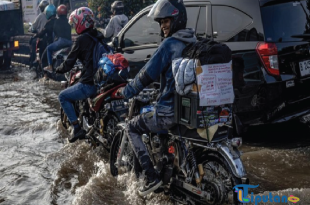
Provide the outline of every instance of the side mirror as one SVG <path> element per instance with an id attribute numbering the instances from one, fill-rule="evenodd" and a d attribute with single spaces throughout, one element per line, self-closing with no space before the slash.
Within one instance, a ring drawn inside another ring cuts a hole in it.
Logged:
<path id="1" fill-rule="evenodd" d="M 32 23 L 31 22 L 27 23 L 30 25 L 28 26 L 32 26 Z"/>

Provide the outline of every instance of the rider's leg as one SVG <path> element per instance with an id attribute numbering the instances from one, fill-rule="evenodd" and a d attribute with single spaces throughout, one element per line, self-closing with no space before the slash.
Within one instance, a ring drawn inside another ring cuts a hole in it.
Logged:
<path id="1" fill-rule="evenodd" d="M 47 47 L 47 54 L 48 66 L 44 68 L 44 70 L 52 73 L 53 71 L 53 66 L 52 68 L 53 61 L 52 57 L 53 53 L 54 52 L 66 47 L 70 47 L 72 45 L 72 41 L 70 41 L 66 39 L 62 38 L 59 38 L 59 39 L 48 46 Z"/>
<path id="2" fill-rule="evenodd" d="M 42 54 L 41 58 L 40 62 L 41 60 L 41 69 L 45 67 L 47 64 L 47 54 L 46 56 L 47 49 L 45 49 Z M 44 74 L 44 79 L 48 79 L 48 77 L 46 71 L 43 70 Z"/>
<path id="3" fill-rule="evenodd" d="M 59 95 L 59 101 L 61 105 L 69 120 L 73 126 L 74 130 L 73 136 L 69 139 L 70 142 L 74 142 L 78 139 L 84 138 L 86 133 L 85 130 L 81 129 L 81 127 L 79 126 L 77 117 L 72 103 L 78 100 L 82 100 L 90 97 L 96 94 L 97 89 L 95 85 L 91 85 L 79 83 L 77 83 L 77 84 L 66 89 L 62 91 Z"/>
<path id="4" fill-rule="evenodd" d="M 158 117 L 156 118 L 154 112 L 148 112 L 150 113 L 145 113 L 132 119 L 132 120 L 128 122 L 126 132 L 127 130 L 128 137 L 135 154 L 139 160 L 140 164 L 142 168 L 145 172 L 147 178 L 147 182 L 145 186 L 139 191 L 140 195 L 144 196 L 153 191 L 157 189 L 162 183 L 157 173 L 154 168 L 154 166 L 151 160 L 147 149 L 145 145 L 142 140 L 141 135 L 145 133 L 151 133 L 149 132 L 155 133 L 160 131 L 169 129 L 173 123 L 173 117 Z"/>

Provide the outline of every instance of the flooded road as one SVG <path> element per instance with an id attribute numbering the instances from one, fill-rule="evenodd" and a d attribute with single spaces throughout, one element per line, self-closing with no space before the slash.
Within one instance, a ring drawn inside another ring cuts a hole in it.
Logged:
<path id="1" fill-rule="evenodd" d="M 134 180 L 134 176 L 130 174 L 125 174 L 116 179 L 109 174 L 108 154 L 105 150 L 98 148 L 93 151 L 86 142 L 77 142 L 73 144 L 68 144 L 66 139 L 69 133 L 59 124 L 59 104 L 57 98 L 60 88 L 60 83 L 44 83 L 32 80 L 35 74 L 24 68 L 16 68 L 17 72 L 9 74 L 0 73 L 0 205 L 31 205 L 38 204 L 43 205 L 56 204 L 63 205 L 72 204 L 76 205 L 127 204 L 172 204 L 167 196 L 152 194 L 146 198 L 141 198 L 136 194 L 139 183 Z M 301 198 L 299 204 L 310 204 L 310 133 L 309 128 L 296 122 L 292 122 L 275 126 L 263 126 L 251 128 L 242 148 L 243 154 L 242 158 L 250 178 L 250 184 L 260 186 L 252 191 L 256 194 L 272 191 L 274 193 L 284 194 L 289 193 Z"/>

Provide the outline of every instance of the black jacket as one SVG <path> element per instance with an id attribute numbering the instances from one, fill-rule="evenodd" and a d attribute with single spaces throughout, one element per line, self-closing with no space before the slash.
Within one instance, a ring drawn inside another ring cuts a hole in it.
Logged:
<path id="1" fill-rule="evenodd" d="M 56 70 L 57 73 L 65 73 L 71 70 L 73 67 L 77 59 L 79 59 L 83 65 L 80 81 L 78 81 L 85 84 L 89 84 L 93 85 L 94 84 L 93 77 L 93 50 L 95 45 L 95 41 L 89 36 L 85 34 L 88 33 L 93 36 L 98 38 L 99 39 L 103 39 L 104 37 L 102 34 L 95 29 L 89 29 L 89 30 L 79 35 L 76 40 L 73 44 L 72 48 L 65 62 L 62 63 Z"/>
<path id="2" fill-rule="evenodd" d="M 68 40 L 71 40 L 71 27 L 68 22 L 68 20 L 66 16 L 61 16 L 55 20 L 54 27 L 55 41 L 58 40 L 59 37 L 64 38 Z"/>
<path id="3" fill-rule="evenodd" d="M 34 37 L 44 38 L 46 34 L 46 39 L 48 44 L 50 44 L 54 42 L 53 33 L 54 28 L 54 24 L 56 20 L 56 19 L 57 18 L 53 17 L 49 19 L 46 23 L 42 31 L 36 34 Z"/>

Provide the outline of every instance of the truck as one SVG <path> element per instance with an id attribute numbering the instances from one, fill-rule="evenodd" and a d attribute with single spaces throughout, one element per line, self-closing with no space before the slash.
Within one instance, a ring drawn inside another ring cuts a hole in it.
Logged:
<path id="1" fill-rule="evenodd" d="M 23 22 L 23 14 L 21 4 L 21 0 L 14 0 L 8 1 L 4 0 L 0 0 L 0 56 L 0 70 L 10 69 L 11 61 L 14 51 L 19 49 L 19 41 L 15 40 L 14 41 L 14 37 L 20 35 L 24 35 Z"/>

